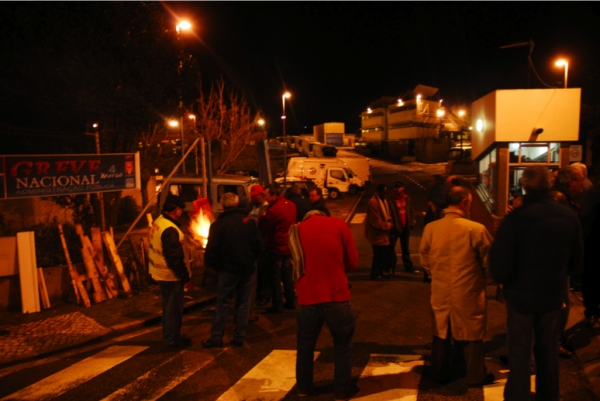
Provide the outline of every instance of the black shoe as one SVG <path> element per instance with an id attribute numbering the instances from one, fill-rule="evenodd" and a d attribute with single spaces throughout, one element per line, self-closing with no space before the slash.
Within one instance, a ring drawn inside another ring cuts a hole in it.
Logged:
<path id="1" fill-rule="evenodd" d="M 415 269 L 411 266 L 412 267 L 405 267 L 405 271 L 408 273 L 416 273 Z"/>
<path id="2" fill-rule="evenodd" d="M 251 317 L 250 315 L 249 322 L 257 322 L 259 320 L 259 316 L 257 315 L 252 315 Z"/>
<path id="3" fill-rule="evenodd" d="M 572 352 L 561 345 L 558 346 L 559 353 L 559 357 L 569 359 L 573 358 L 573 354 Z"/>
<path id="4" fill-rule="evenodd" d="M 180 336 L 180 340 L 173 344 L 166 345 L 167 348 L 181 348 L 188 347 L 192 344 L 192 340 L 189 338 L 184 336 Z"/>
<path id="5" fill-rule="evenodd" d="M 216 341 L 210 340 L 212 339 L 208 339 L 201 342 L 202 347 L 207 348 L 223 348 L 223 344 L 222 340 Z"/>
<path id="6" fill-rule="evenodd" d="M 506 366 L 508 366 L 508 356 L 506 355 L 500 355 L 498 358 L 501 363 Z"/>
<path id="7" fill-rule="evenodd" d="M 390 274 L 388 273 L 383 273 L 381 277 L 382 277 L 383 280 L 390 280 Z"/>
<path id="8" fill-rule="evenodd" d="M 258 306 L 264 306 L 268 304 L 271 300 L 267 298 L 264 298 L 256 300 L 255 304 Z"/>
<path id="9" fill-rule="evenodd" d="M 284 303 L 283 306 L 284 309 L 293 310 L 297 309 L 296 308 L 294 304 L 292 303 Z"/>
<path id="10" fill-rule="evenodd" d="M 235 347 L 243 347 L 244 345 L 244 341 L 242 340 L 237 340 L 235 339 L 231 341 L 230 344 L 231 345 Z"/>
<path id="11" fill-rule="evenodd" d="M 349 400 L 358 394 L 360 390 L 360 388 L 355 385 L 350 386 L 352 387 L 341 389 L 336 389 L 334 395 L 334 399 L 337 401 L 344 401 Z"/>
<path id="12" fill-rule="evenodd" d="M 277 308 L 270 307 L 264 312 L 267 314 L 280 314 L 284 313 L 284 311 L 283 307 Z"/>
<path id="13" fill-rule="evenodd" d="M 481 386 L 492 384 L 495 380 L 495 375 L 491 373 L 488 373 L 483 380 L 477 383 L 467 383 L 468 388 L 469 387 L 483 387 Z"/>

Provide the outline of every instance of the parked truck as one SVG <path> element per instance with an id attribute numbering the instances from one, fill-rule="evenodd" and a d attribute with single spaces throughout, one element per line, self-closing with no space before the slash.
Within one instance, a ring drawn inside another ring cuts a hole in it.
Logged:
<path id="1" fill-rule="evenodd" d="M 258 184 L 258 179 L 253 177 L 240 175 L 227 174 L 225 175 L 213 175 L 211 182 L 211 206 L 213 214 L 217 215 L 223 210 L 220 201 L 222 195 L 227 192 L 232 192 L 250 198 L 250 189 L 252 185 Z M 170 193 L 180 196 L 184 201 L 186 205 L 186 211 L 191 212 L 193 208 L 192 202 L 198 199 L 203 193 L 204 181 L 201 176 L 193 175 L 180 175 L 178 176 L 173 176 L 166 184 L 161 187 L 158 204 L 160 212 L 169 192 Z"/>
<path id="2" fill-rule="evenodd" d="M 365 188 L 365 182 L 359 178 L 346 163 L 339 159 L 335 158 L 316 158 L 294 157 L 288 161 L 287 176 L 302 179 L 307 179 L 313 181 L 317 186 L 328 189 L 330 199 L 336 199 L 341 194 L 346 193 L 355 194 Z"/>

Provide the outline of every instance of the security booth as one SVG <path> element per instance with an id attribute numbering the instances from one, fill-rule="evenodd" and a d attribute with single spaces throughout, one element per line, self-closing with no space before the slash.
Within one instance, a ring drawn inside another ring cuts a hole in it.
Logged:
<path id="1" fill-rule="evenodd" d="M 570 162 L 581 161 L 581 155 L 574 151 L 580 147 L 573 146 L 579 138 L 581 88 L 569 89 L 532 89 L 498 90 L 488 94 L 472 103 L 472 156 L 478 168 L 479 182 L 476 188 L 477 196 L 473 203 L 473 218 L 486 225 L 491 232 L 495 232 L 500 221 L 510 208 L 513 198 L 522 193 L 520 179 L 524 168 L 533 165 L 543 165 L 551 169 L 566 167 Z"/>

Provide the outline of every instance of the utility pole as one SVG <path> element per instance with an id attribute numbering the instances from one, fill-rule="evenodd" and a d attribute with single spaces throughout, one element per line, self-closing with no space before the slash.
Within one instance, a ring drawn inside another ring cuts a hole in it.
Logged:
<path id="1" fill-rule="evenodd" d="M 99 200 L 100 207 L 101 227 L 102 231 L 106 231 L 105 211 L 103 197 L 103 192 L 97 192 L 97 196 Z M 94 133 L 84 133 L 87 135 L 93 135 L 95 138 L 96 155 L 101 153 L 100 147 L 99 124 L 95 122 L 92 126 L 94 129 Z"/>

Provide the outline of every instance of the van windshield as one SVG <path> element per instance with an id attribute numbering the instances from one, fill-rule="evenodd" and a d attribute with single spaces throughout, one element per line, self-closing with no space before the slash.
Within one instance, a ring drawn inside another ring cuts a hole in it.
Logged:
<path id="1" fill-rule="evenodd" d="M 344 167 L 344 169 L 348 177 L 348 178 L 352 178 L 357 174 L 353 173 L 353 172 L 349 167 Z"/>

